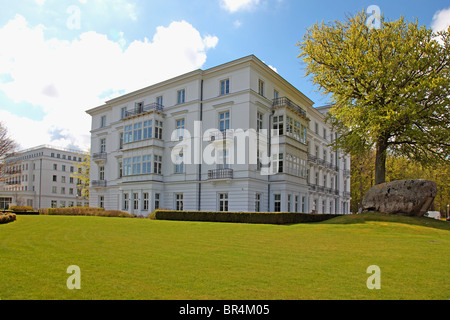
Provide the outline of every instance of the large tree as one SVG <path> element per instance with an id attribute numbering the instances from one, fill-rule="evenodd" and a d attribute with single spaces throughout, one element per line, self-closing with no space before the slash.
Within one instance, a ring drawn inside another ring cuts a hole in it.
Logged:
<path id="1" fill-rule="evenodd" d="M 437 33 L 415 22 L 408 22 L 403 18 L 389 22 L 381 19 L 380 28 L 371 28 L 366 25 L 368 15 L 363 11 L 353 16 L 349 16 L 344 22 L 317 23 L 308 29 L 302 41 L 297 44 L 301 52 L 299 56 L 306 64 L 306 76 L 311 76 L 313 81 L 323 93 L 329 95 L 334 105 L 330 111 L 329 119 L 340 135 L 333 145 L 353 154 L 375 150 L 375 184 L 385 183 L 387 151 L 394 155 L 406 157 L 425 165 L 441 162 L 449 164 L 450 128 L 450 35 L 450 29 Z"/>

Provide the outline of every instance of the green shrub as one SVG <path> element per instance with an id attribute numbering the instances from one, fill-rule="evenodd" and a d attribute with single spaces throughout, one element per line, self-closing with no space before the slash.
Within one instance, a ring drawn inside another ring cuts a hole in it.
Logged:
<path id="1" fill-rule="evenodd" d="M 16 219 L 16 215 L 13 213 L 4 213 L 6 214 L 0 213 L 0 224 L 4 224 L 15 221 Z"/>
<path id="2" fill-rule="evenodd" d="M 11 206 L 10 209 L 11 211 L 16 212 L 30 212 L 34 211 L 34 208 L 30 206 Z"/>
<path id="3" fill-rule="evenodd" d="M 339 216 L 334 214 L 312 214 L 300 213 L 278 212 L 226 212 L 204 211 L 184 211 L 162 210 L 158 209 L 148 216 L 150 219 L 163 220 L 197 221 L 222 222 L 250 223 L 265 224 L 292 224 L 301 223 L 320 222 Z"/>
<path id="4" fill-rule="evenodd" d="M 126 217 L 130 218 L 135 216 L 126 212 L 121 211 L 117 210 L 109 210 L 107 211 L 103 208 L 79 207 L 71 207 L 69 208 L 49 208 L 45 210 L 40 210 L 41 214 L 54 215 L 82 216 L 91 216 L 114 217 Z"/>

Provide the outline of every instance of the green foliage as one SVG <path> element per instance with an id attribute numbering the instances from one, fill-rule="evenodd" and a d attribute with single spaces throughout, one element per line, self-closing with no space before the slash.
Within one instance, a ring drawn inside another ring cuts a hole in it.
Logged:
<path id="1" fill-rule="evenodd" d="M 338 215 L 330 214 L 310 214 L 300 213 L 278 212 L 217 212 L 213 211 L 209 212 L 203 211 L 184 211 L 164 210 L 158 209 L 151 214 L 150 218 L 160 220 L 198 221 L 221 222 L 252 223 L 263 224 L 289 224 L 315 222 L 319 222 L 336 217 Z"/>
<path id="2" fill-rule="evenodd" d="M 52 215 L 56 215 L 79 216 L 93 216 L 114 217 L 135 217 L 135 216 L 123 211 L 115 210 L 104 210 L 104 208 L 79 207 L 78 207 L 72 207 L 68 208 L 49 208 L 46 212 L 41 214 Z"/>
<path id="3" fill-rule="evenodd" d="M 299 56 L 306 64 L 306 76 L 311 75 L 314 82 L 324 94 L 330 94 L 334 105 L 330 112 L 329 120 L 340 135 L 333 145 L 353 154 L 365 152 L 376 148 L 377 164 L 375 168 L 376 184 L 384 182 L 386 151 L 412 159 L 425 165 L 440 163 L 449 163 L 450 145 L 450 30 L 436 34 L 424 26 L 419 26 L 417 22 L 407 22 L 403 18 L 389 22 L 383 20 L 380 29 L 366 27 L 367 14 L 363 11 L 343 22 L 318 23 L 309 28 L 302 41 L 297 44 L 301 51 Z"/>
<path id="4" fill-rule="evenodd" d="M 88 153 L 78 155 L 82 158 L 82 162 L 76 162 L 77 170 L 71 176 L 77 179 L 77 188 L 80 192 L 79 198 L 85 199 L 89 199 L 90 172 L 90 161 L 91 163 L 90 151 L 86 152 Z"/>
<path id="5" fill-rule="evenodd" d="M 30 212 L 34 211 L 34 208 L 31 206 L 11 206 L 9 209 L 14 212 Z"/>

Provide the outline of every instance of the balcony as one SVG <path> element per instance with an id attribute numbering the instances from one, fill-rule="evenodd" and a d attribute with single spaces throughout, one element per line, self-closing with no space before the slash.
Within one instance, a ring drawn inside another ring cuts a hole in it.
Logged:
<path id="1" fill-rule="evenodd" d="M 124 119 L 127 118 L 149 112 L 158 112 L 162 113 L 164 108 L 164 106 L 158 103 L 152 103 L 144 106 L 140 105 L 137 105 L 133 110 L 127 111 L 125 112 Z"/>
<path id="2" fill-rule="evenodd" d="M 234 131 L 229 129 L 228 130 L 222 131 L 219 130 L 210 132 L 210 141 L 218 141 L 229 140 L 229 139 L 233 140 L 234 138 Z"/>
<path id="3" fill-rule="evenodd" d="M 224 169 L 219 169 L 209 170 L 208 173 L 208 180 L 227 179 L 233 179 L 233 169 L 226 168 Z"/>
<path id="4" fill-rule="evenodd" d="M 105 180 L 95 180 L 91 181 L 91 186 L 94 188 L 103 188 L 107 186 L 107 181 Z"/>
<path id="5" fill-rule="evenodd" d="M 99 153 L 94 153 L 93 156 L 93 160 L 97 162 L 102 162 L 106 161 L 107 157 L 107 153 L 103 152 Z"/>
<path id="6" fill-rule="evenodd" d="M 287 107 L 296 112 L 305 118 L 307 118 L 306 111 L 296 104 L 289 99 L 285 97 L 281 97 L 281 98 L 274 99 L 273 102 L 272 106 L 273 108 L 280 107 Z"/>

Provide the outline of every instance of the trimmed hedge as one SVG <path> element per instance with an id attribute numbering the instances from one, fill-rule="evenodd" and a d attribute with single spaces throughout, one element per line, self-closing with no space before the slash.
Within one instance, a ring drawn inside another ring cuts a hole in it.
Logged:
<path id="1" fill-rule="evenodd" d="M 130 213 L 117 210 L 106 210 L 103 208 L 79 207 L 70 207 L 68 208 L 49 208 L 45 211 L 41 211 L 41 214 L 48 215 L 56 215 L 79 216 L 92 216 L 113 217 L 124 217 L 131 218 L 136 216 L 131 214 Z"/>
<path id="2" fill-rule="evenodd" d="M 0 213 L 0 224 L 4 224 L 15 221 L 16 219 L 16 215 L 13 213 Z"/>
<path id="3" fill-rule="evenodd" d="M 34 210 L 35 209 L 31 206 L 11 206 L 9 209 L 14 212 L 33 212 Z"/>
<path id="4" fill-rule="evenodd" d="M 306 223 L 319 222 L 340 216 L 335 214 L 314 214 L 300 213 L 278 212 L 224 212 L 202 211 L 183 211 L 165 210 L 157 209 L 148 217 L 157 220 L 169 220 L 190 221 L 225 222 L 245 223 L 266 224 L 289 224 Z"/>

